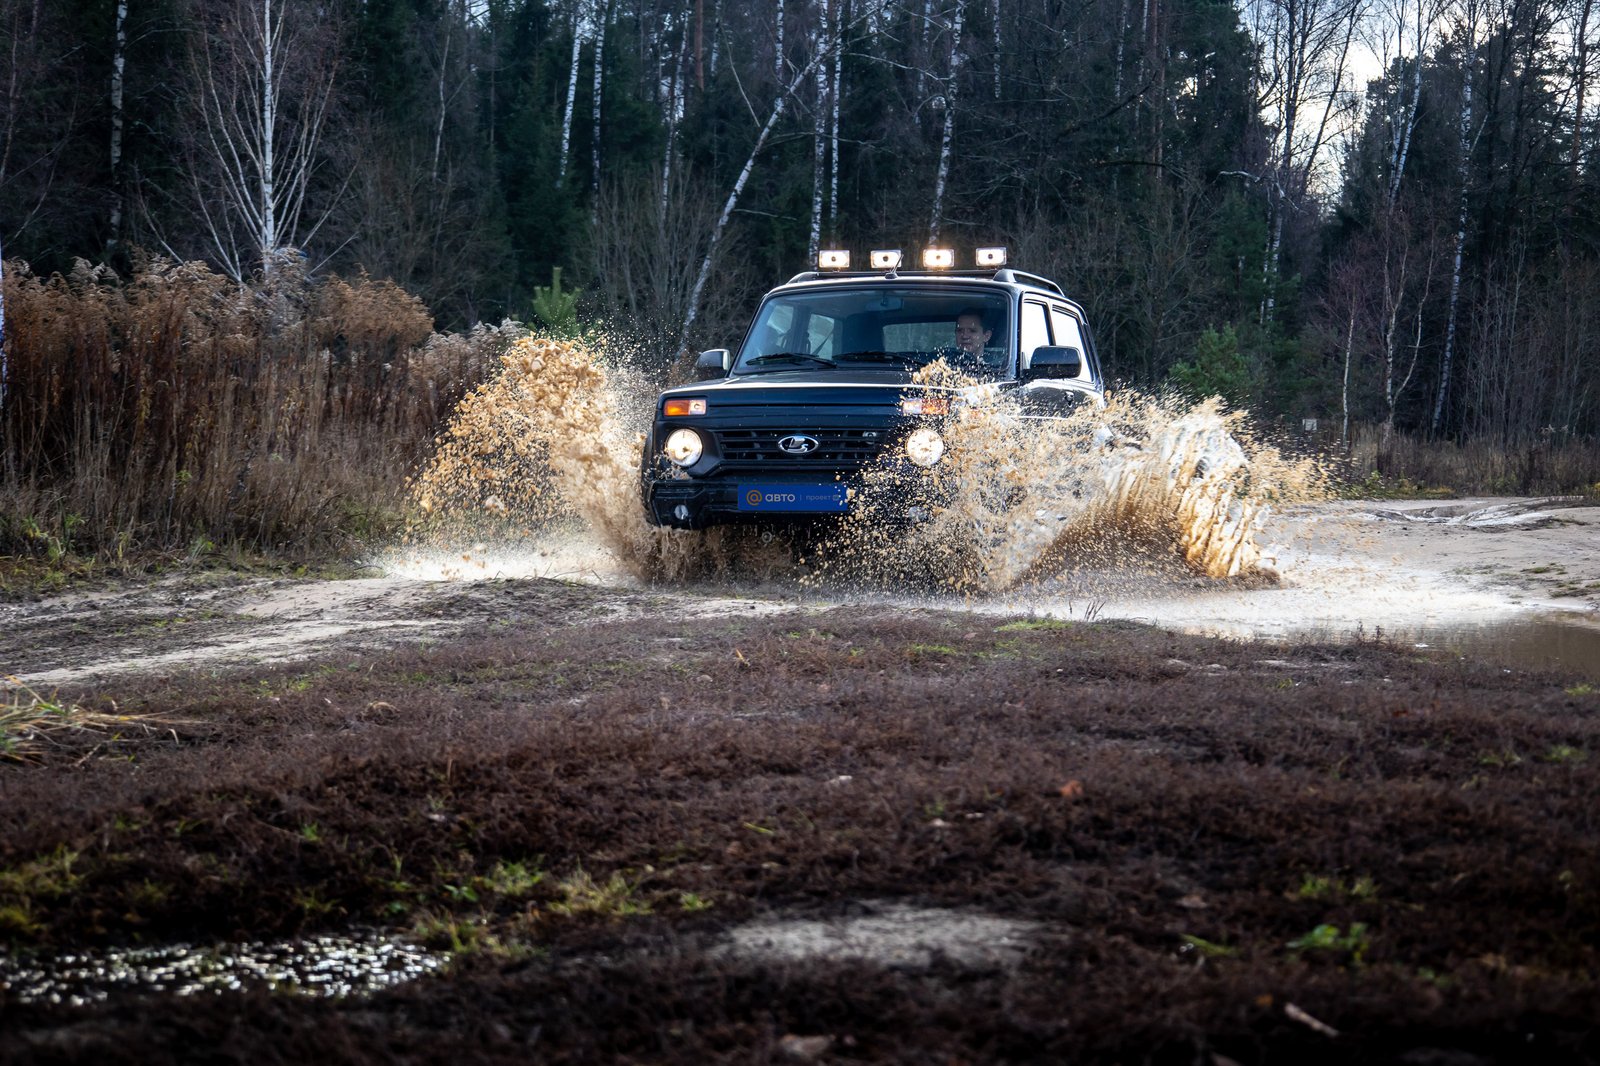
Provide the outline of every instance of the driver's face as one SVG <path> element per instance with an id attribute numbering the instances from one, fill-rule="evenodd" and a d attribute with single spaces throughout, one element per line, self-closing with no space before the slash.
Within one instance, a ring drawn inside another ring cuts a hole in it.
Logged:
<path id="1" fill-rule="evenodd" d="M 972 354 L 982 354 L 983 349 L 988 343 L 993 331 L 984 328 L 980 316 L 964 314 L 958 317 L 956 325 L 956 342 L 958 347 Z"/>

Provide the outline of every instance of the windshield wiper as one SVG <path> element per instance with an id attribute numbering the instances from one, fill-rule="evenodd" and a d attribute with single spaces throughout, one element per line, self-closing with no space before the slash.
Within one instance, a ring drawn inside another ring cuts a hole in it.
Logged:
<path id="1" fill-rule="evenodd" d="M 839 361 L 878 362 L 906 362 L 909 353 L 878 350 L 864 350 L 845 353 L 837 357 Z"/>
<path id="2" fill-rule="evenodd" d="M 786 352 L 765 355 L 746 360 L 744 366 L 756 366 L 780 362 L 806 362 L 814 365 L 831 367 L 836 364 L 831 360 L 806 353 L 796 353 Z"/>

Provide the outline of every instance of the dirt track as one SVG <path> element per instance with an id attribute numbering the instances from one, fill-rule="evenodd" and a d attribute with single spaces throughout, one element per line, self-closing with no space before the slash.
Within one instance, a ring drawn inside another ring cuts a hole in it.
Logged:
<path id="1" fill-rule="evenodd" d="M 179 582 L 11 607 L 0 660 L 59 698 L 146 719 L 119 729 L 49 735 L 26 764 L 0 765 L 0 932 L 51 957 L 103 944 L 220 942 L 378 929 L 454 952 L 453 970 L 354 1000 L 244 992 L 51 1006 L 14 993 L 0 1004 L 0 1059 L 11 1061 L 756 1061 L 1593 1062 L 1600 1059 L 1600 835 L 1600 677 L 1532 672 L 1393 646 L 1221 643 L 1107 619 L 1155 600 L 1106 596 L 1097 622 L 760 595 L 530 580 L 447 584 L 389 579 L 328 584 Z M 1430 566 L 1441 596 L 1548 597 L 1545 578 L 1592 582 L 1592 508 L 1501 529 L 1502 570 L 1460 574 L 1438 550 L 1461 526 L 1361 519 L 1332 539 L 1305 528 L 1304 559 L 1359 561 L 1363 535 L 1412 542 L 1437 528 Z M 1293 579 L 1281 590 L 1191 587 L 1178 598 L 1295 595 Z"/>

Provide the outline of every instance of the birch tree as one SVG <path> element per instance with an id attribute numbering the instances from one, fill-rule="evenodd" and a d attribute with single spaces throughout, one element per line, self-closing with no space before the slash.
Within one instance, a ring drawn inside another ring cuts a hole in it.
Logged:
<path id="1" fill-rule="evenodd" d="M 281 249 L 302 248 L 315 238 L 330 215 L 341 187 L 319 202 L 318 173 L 324 162 L 323 139 L 328 129 L 338 65 L 335 35 L 324 9 L 291 4 L 286 0 L 222 0 L 211 9 L 197 11 L 201 26 L 191 57 L 198 126 L 188 147 L 187 176 L 194 214 L 218 263 L 229 276 L 241 281 L 256 265 L 268 276 Z"/>
<path id="2" fill-rule="evenodd" d="M 844 43 L 842 30 L 836 30 L 836 39 L 833 50 L 832 82 L 830 92 L 831 113 L 830 120 L 830 189 L 828 203 L 830 231 L 837 232 L 837 221 L 839 186 L 839 143 Z M 839 6 L 834 22 L 841 28 L 848 17 L 847 0 L 829 0 Z"/>
<path id="3" fill-rule="evenodd" d="M 963 4 L 958 1 L 955 5 L 950 27 L 950 44 L 947 76 L 943 96 L 944 112 L 940 152 L 927 240 L 930 245 L 937 243 L 942 220 L 944 198 L 949 174 L 956 106 L 957 85 L 962 55 Z"/>
<path id="4" fill-rule="evenodd" d="M 594 35 L 594 64 L 592 94 L 592 165 L 591 192 L 598 193 L 601 173 L 601 148 L 603 81 L 605 68 L 604 51 L 607 24 L 609 20 L 611 7 L 610 0 L 596 0 L 596 21 Z"/>
<path id="5" fill-rule="evenodd" d="M 824 171 L 827 146 L 828 82 L 831 64 L 817 61 L 814 75 L 813 170 L 812 179 L 813 189 L 811 218 L 808 247 L 808 261 L 815 262 L 820 245 L 824 199 Z M 829 51 L 829 2 L 823 0 L 818 5 L 818 25 L 814 36 L 813 51 L 819 55 Z"/>
<path id="6" fill-rule="evenodd" d="M 556 182 L 558 188 L 562 187 L 567 169 L 577 90 L 581 52 L 585 34 L 585 20 L 580 0 L 574 3 L 572 27 L 572 45 L 562 126 L 560 153 Z"/>
<path id="7" fill-rule="evenodd" d="M 1345 81 L 1349 73 L 1351 45 L 1364 10 L 1364 0 L 1251 0 L 1246 9 L 1261 52 L 1259 111 L 1278 127 L 1266 178 L 1270 230 L 1263 265 L 1265 292 L 1259 316 L 1264 323 L 1273 319 L 1284 225 L 1287 214 L 1297 207 L 1330 139 L 1330 124 L 1345 93 Z"/>
<path id="8" fill-rule="evenodd" d="M 813 73 L 814 68 L 829 58 L 827 51 L 817 49 L 808 63 L 780 88 L 748 156 L 725 201 L 716 223 L 689 297 L 684 320 L 678 332 L 679 345 L 687 343 L 698 316 L 700 304 L 714 265 L 718 249 L 727 227 L 759 158 L 773 132 L 786 112 L 789 100 Z"/>
<path id="9" fill-rule="evenodd" d="M 117 0 L 116 8 L 110 101 L 111 117 L 110 156 L 111 209 L 106 247 L 108 254 L 119 246 L 123 223 L 125 191 L 123 186 L 122 161 L 124 126 L 124 78 L 127 44 L 126 26 L 128 9 L 127 0 Z"/>
<path id="10" fill-rule="evenodd" d="M 1470 161 L 1476 142 L 1476 135 L 1473 130 L 1473 83 L 1475 78 L 1480 14 L 1479 0 L 1463 0 L 1460 10 L 1459 35 L 1463 52 L 1461 102 L 1457 124 L 1457 214 L 1452 256 L 1452 266 L 1447 309 L 1446 334 L 1440 365 L 1440 377 L 1430 422 L 1430 431 L 1437 434 L 1441 426 L 1451 386 L 1457 343 L 1464 254 L 1467 232 L 1470 180 Z"/>

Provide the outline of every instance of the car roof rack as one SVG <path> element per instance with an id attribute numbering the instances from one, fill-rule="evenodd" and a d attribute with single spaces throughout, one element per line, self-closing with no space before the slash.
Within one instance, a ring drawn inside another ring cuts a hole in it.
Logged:
<path id="1" fill-rule="evenodd" d="M 1064 297 L 1065 293 L 1056 282 L 1038 275 L 1009 268 L 1002 268 L 994 272 L 994 280 L 1034 286 L 1052 291 Z"/>
<path id="2" fill-rule="evenodd" d="M 875 270 L 809 270 L 794 275 L 786 284 L 795 284 L 808 281 L 835 279 L 878 279 L 895 280 L 903 278 L 915 278 L 922 279 L 948 277 L 967 279 L 980 279 L 1036 285 L 1061 293 L 1061 289 L 1054 283 L 1038 276 L 1008 269 L 979 268 L 975 269 L 901 269 L 893 271 Z"/>
<path id="3" fill-rule="evenodd" d="M 1056 282 L 1038 275 L 1010 268 L 993 269 L 920 270 L 916 269 L 898 270 L 890 272 L 880 270 L 854 271 L 850 270 L 806 271 L 793 275 L 786 284 L 790 284 L 829 279 L 863 279 L 872 278 L 890 280 L 902 278 L 937 278 L 941 277 L 990 279 L 998 282 L 1026 285 L 1044 289 L 1065 297 L 1064 291 Z"/>

